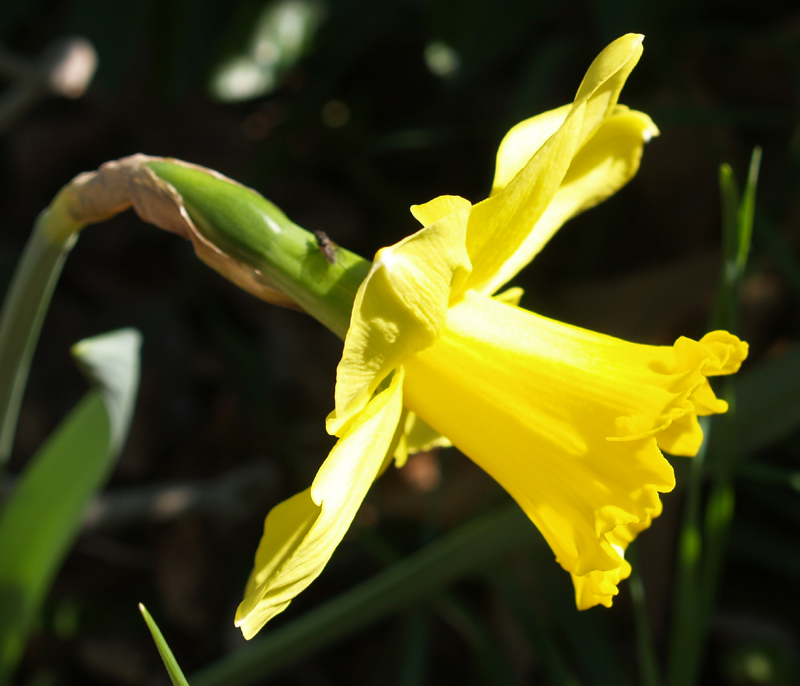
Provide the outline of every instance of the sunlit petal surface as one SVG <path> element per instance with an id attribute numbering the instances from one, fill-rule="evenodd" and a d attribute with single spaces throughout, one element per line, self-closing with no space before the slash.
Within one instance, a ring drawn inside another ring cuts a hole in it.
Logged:
<path id="1" fill-rule="evenodd" d="M 522 122 L 508 133 L 499 150 L 492 196 L 475 206 L 459 196 L 441 196 L 410 210 L 424 228 L 394 246 L 380 250 L 356 296 L 337 377 L 334 412 L 328 417 L 327 431 L 342 438 L 321 469 L 311 489 L 278 506 L 269 515 L 250 585 L 236 618 L 249 637 L 316 577 L 341 539 L 371 483 L 393 456 L 400 467 L 411 452 L 453 444 L 504 487 L 541 531 L 561 565 L 573 576 L 577 607 L 609 606 L 631 569 L 624 556 L 627 545 L 661 513 L 660 494 L 674 488 L 674 472 L 660 450 L 692 457 L 703 442 L 697 416 L 727 411 L 727 403 L 715 397 L 707 378 L 736 372 L 747 354 L 747 344 L 725 331 L 711 332 L 698 341 L 680 337 L 671 347 L 631 343 L 547 319 L 518 307 L 521 288 L 490 296 L 531 261 L 563 222 L 619 190 L 637 172 L 644 144 L 659 132 L 648 116 L 616 104 L 620 90 L 641 55 L 641 36 L 629 34 L 609 45 L 591 65 L 572 104 Z"/>
<path id="2" fill-rule="evenodd" d="M 408 456 L 435 448 L 453 447 L 449 439 L 438 432 L 420 418 L 416 413 L 408 411 L 404 424 L 402 435 L 395 456 L 395 466 L 402 467 L 405 463 Z"/>
<path id="3" fill-rule="evenodd" d="M 541 145 L 527 162 L 501 190 L 475 206 L 471 212 L 467 233 L 467 248 L 473 269 L 464 287 L 490 293 L 503 284 L 496 278 L 510 258 L 520 249 L 558 191 L 576 154 L 614 109 L 621 89 L 642 53 L 642 35 L 628 34 L 613 42 L 594 61 L 587 72 L 572 105 L 560 125 Z M 533 148 L 557 122 L 560 114 L 545 115 L 544 124 L 536 127 L 536 135 L 524 147 Z M 515 155 L 506 151 L 503 156 L 515 160 Z M 518 160 L 507 163 L 510 169 L 518 164 Z M 501 182 L 505 181 L 506 173 L 501 171 Z"/>
<path id="4" fill-rule="evenodd" d="M 264 532 L 256 554 L 255 566 L 247 585 L 245 596 L 236 613 L 236 624 L 248 639 L 255 635 L 268 620 L 285 609 L 294 597 L 309 585 L 321 572 L 350 526 L 368 490 L 394 449 L 395 437 L 402 411 L 402 387 L 403 373 L 401 368 L 393 376 L 388 388 L 377 394 L 350 424 L 318 472 L 311 487 L 275 507 L 266 518 Z"/>
<path id="5" fill-rule="evenodd" d="M 610 116 L 603 120 L 595 132 L 576 153 L 558 188 L 546 208 L 530 229 L 522 242 L 480 289 L 491 294 L 528 265 L 561 226 L 569 219 L 601 202 L 622 188 L 638 171 L 645 143 L 658 134 L 658 129 L 647 115 L 617 104 Z M 528 148 L 535 146 L 543 132 L 538 117 L 517 125 L 506 136 L 499 151 L 493 193 L 499 193 L 519 170 L 519 162 L 537 151 Z M 564 113 L 565 107 L 547 114 Z M 547 121 L 548 126 L 555 122 Z"/>
<path id="6" fill-rule="evenodd" d="M 346 422 L 362 409 L 380 383 L 405 357 L 432 344 L 440 334 L 445 321 L 449 298 L 455 284 L 463 282 L 470 267 L 464 246 L 464 233 L 471 203 L 460 198 L 448 207 L 449 212 L 430 225 L 390 248 L 384 248 L 377 253 L 369 274 L 359 289 L 355 302 L 341 360 L 338 369 L 335 395 L 336 409 L 328 419 L 328 431 L 337 435 Z"/>
<path id="7" fill-rule="evenodd" d="M 681 445 L 696 451 L 700 437 L 696 412 L 724 411 L 726 405 L 714 398 L 705 376 L 735 371 L 746 353 L 746 346 L 729 333 L 715 332 L 699 342 L 681 338 L 674 346 L 660 347 L 635 344 L 563 324 L 499 302 L 473 291 L 449 311 L 447 328 L 434 345 L 406 360 L 405 403 L 485 470 L 513 496 L 544 535 L 562 566 L 578 578 L 601 571 L 599 583 L 577 582 L 579 607 L 610 603 L 618 581 L 629 571 L 620 554 L 634 533 L 646 527 L 660 511 L 659 493 L 674 488 L 673 470 L 658 448 L 662 434 L 667 448 Z"/>

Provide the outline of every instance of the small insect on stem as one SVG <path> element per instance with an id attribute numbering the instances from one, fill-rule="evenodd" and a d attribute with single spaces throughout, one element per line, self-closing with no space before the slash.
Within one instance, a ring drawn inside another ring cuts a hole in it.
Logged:
<path id="1" fill-rule="evenodd" d="M 333 264 L 337 261 L 337 244 L 332 241 L 327 235 L 326 233 L 320 230 L 314 230 L 313 232 L 316 238 L 318 248 L 328 263 Z"/>

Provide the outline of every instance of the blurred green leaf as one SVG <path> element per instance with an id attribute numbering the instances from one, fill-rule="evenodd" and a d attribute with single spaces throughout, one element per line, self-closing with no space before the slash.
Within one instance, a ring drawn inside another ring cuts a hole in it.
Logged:
<path id="1" fill-rule="evenodd" d="M 769 570 L 781 579 L 790 581 L 788 587 L 793 587 L 800 579 L 800 551 L 797 546 L 797 539 L 793 532 L 789 533 L 778 527 L 767 528 L 747 523 L 743 523 L 737 527 L 737 535 L 731 539 L 731 554 L 759 568 Z"/>
<path id="2" fill-rule="evenodd" d="M 723 233 L 723 271 L 717 296 L 717 302 L 713 319 L 713 326 L 731 331 L 738 330 L 739 289 L 744 276 L 752 240 L 757 183 L 761 159 L 761 149 L 757 147 L 753 150 L 743 193 L 739 194 L 733 170 L 726 163 L 720 166 L 719 179 Z"/>
<path id="3" fill-rule="evenodd" d="M 767 216 L 759 214 L 759 221 L 760 229 L 756 237 L 757 244 L 763 251 L 769 255 L 783 279 L 791 289 L 796 299 L 800 299 L 800 260 L 794 255 L 795 251 L 791 242 L 777 230 Z"/>
<path id="4" fill-rule="evenodd" d="M 637 641 L 638 663 L 641 686 L 660 686 L 662 679 L 650 618 L 647 607 L 644 584 L 641 574 L 641 566 L 638 551 L 638 541 L 629 547 L 627 556 L 632 568 L 629 584 Z"/>
<path id="5" fill-rule="evenodd" d="M 738 240 L 738 225 L 737 216 L 739 212 L 740 202 L 738 187 L 733 170 L 729 164 L 721 164 L 719 171 L 719 183 L 721 199 L 721 207 L 723 234 L 723 257 L 725 261 L 726 277 L 731 275 L 729 271 L 731 260 L 735 269 L 736 263 Z"/>
<path id="6" fill-rule="evenodd" d="M 139 604 L 139 609 L 149 629 L 163 661 L 168 673 L 173 686 L 189 686 L 173 654 L 156 623 L 151 616 L 143 604 Z"/>
<path id="7" fill-rule="evenodd" d="M 430 23 L 434 37 L 450 47 L 458 57 L 460 65 L 457 82 L 461 85 L 476 79 L 513 52 L 529 33 L 530 27 L 538 21 L 545 21 L 550 9 L 544 5 L 523 0 L 511 0 L 501 3 L 487 3 L 480 0 L 441 0 L 430 5 Z"/>
<path id="8" fill-rule="evenodd" d="M 625 660 L 620 657 L 615 642 L 615 636 L 608 623 L 609 619 L 600 612 L 576 612 L 574 608 L 574 595 L 565 592 L 556 597 L 554 593 L 550 600 L 556 611 L 556 616 L 573 658 L 572 667 L 587 676 L 586 683 L 595 686 L 604 686 L 608 684 L 619 686 L 629 686 L 633 683 L 626 668 Z"/>
<path id="9" fill-rule="evenodd" d="M 434 604 L 438 614 L 453 628 L 467 645 L 472 658 L 476 675 L 480 675 L 480 682 L 496 684 L 497 686 L 510 685 L 515 683 L 508 659 L 501 649 L 503 639 L 486 627 L 480 616 L 465 602 L 461 601 L 451 593 Z M 408 683 L 420 684 L 420 680 Z"/>
<path id="10" fill-rule="evenodd" d="M 737 383 L 737 397 L 738 443 L 740 451 L 746 453 L 761 449 L 786 437 L 800 426 L 800 346 L 794 345 L 777 358 L 766 360 L 742 373 Z"/>
<path id="11" fill-rule="evenodd" d="M 769 487 L 770 503 L 775 505 L 775 500 L 772 496 L 775 492 L 772 487 L 778 486 L 800 494 L 800 470 L 790 470 L 783 467 L 778 467 L 760 462 L 751 461 L 742 464 L 739 470 L 739 474 L 742 478 L 743 486 L 753 488 L 761 486 Z M 793 500 L 791 516 L 800 519 L 800 509 Z"/>
<path id="12" fill-rule="evenodd" d="M 237 50 L 216 66 L 211 77 L 209 87 L 212 97 L 225 102 L 235 102 L 249 100 L 268 94 L 280 85 L 281 78 L 307 51 L 325 14 L 324 5 L 317 0 L 278 0 L 264 4 L 256 16 L 246 24 L 247 36 L 239 35 L 236 45 Z"/>
<path id="13" fill-rule="evenodd" d="M 757 145 L 753 150 L 743 195 L 740 202 L 737 215 L 738 231 L 736 250 L 736 262 L 739 278 L 743 277 L 749 254 L 752 238 L 755 212 L 756 192 L 761 161 L 762 151 Z"/>
<path id="14" fill-rule="evenodd" d="M 7 683 L 21 656 L 47 591 L 79 530 L 81 517 L 88 501 L 102 486 L 122 445 L 130 423 L 139 382 L 139 352 L 141 337 L 137 330 L 125 329 L 82 341 L 73 347 L 73 353 L 93 388 L 61 424 L 32 459 L 20 477 L 0 517 L 0 684 Z"/>
<path id="15" fill-rule="evenodd" d="M 399 663 L 397 667 L 398 675 L 395 686 L 414 686 L 425 682 L 426 668 L 432 648 L 431 612 L 426 608 L 418 608 L 410 613 L 403 624 L 398 651 Z"/>
<path id="16" fill-rule="evenodd" d="M 554 639 L 551 629 L 543 620 L 541 610 L 533 604 L 524 591 L 523 587 L 507 568 L 493 569 L 488 576 L 488 580 L 496 594 L 503 600 L 508 610 L 519 623 L 521 629 L 528 643 L 533 649 L 548 683 L 554 686 L 580 686 L 580 682 L 575 675 Z M 609 662 L 615 662 L 610 657 Z"/>

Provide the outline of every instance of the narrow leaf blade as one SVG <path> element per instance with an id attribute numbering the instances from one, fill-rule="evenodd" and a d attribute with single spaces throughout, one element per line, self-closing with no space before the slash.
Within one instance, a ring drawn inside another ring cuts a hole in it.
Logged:
<path id="1" fill-rule="evenodd" d="M 173 686 L 189 686 L 189 685 L 172 652 L 156 623 L 143 604 L 139 603 L 139 609 L 149 629 L 166 668 Z"/>

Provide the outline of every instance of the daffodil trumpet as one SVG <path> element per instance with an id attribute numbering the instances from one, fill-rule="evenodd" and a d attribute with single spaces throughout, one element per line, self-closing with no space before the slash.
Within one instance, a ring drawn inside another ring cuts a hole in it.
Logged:
<path id="1" fill-rule="evenodd" d="M 268 515 L 252 573 L 234 620 L 248 640 L 320 574 L 347 531 L 373 481 L 393 461 L 401 467 L 408 454 L 434 446 L 454 445 L 502 485 L 542 533 L 560 565 L 572 575 L 578 609 L 610 604 L 631 568 L 624 556 L 628 544 L 662 512 L 659 495 L 675 487 L 673 471 L 661 451 L 692 457 L 703 440 L 697 417 L 726 411 L 728 405 L 715 397 L 707 378 L 736 372 L 747 354 L 747 344 L 725 331 L 714 331 L 697 341 L 681 337 L 671 347 L 631 343 L 548 319 L 518 307 L 520 289 L 496 292 L 530 262 L 565 221 L 615 193 L 637 173 L 644 144 L 659 132 L 647 115 L 617 104 L 619 93 L 642 53 L 642 36 L 629 34 L 611 43 L 591 64 L 572 103 L 529 119 L 512 128 L 500 145 L 491 196 L 476 205 L 459 196 L 442 196 L 410 210 L 423 228 L 395 245 L 378 251 L 371 265 L 349 257 L 350 272 L 321 309 L 314 307 L 315 292 L 295 281 L 304 275 L 276 271 L 268 264 L 258 267 L 279 289 L 345 339 L 337 375 L 334 409 L 327 419 L 327 430 L 339 439 L 309 488 L 273 508 Z M 205 235 L 213 234 L 228 219 L 211 220 L 204 194 L 190 196 L 180 175 L 171 179 L 169 166 L 150 166 L 182 194 L 190 216 Z M 312 250 L 321 269 L 337 267 L 310 237 L 299 239 L 298 254 Z M 248 261 L 253 255 L 225 239 L 225 247 Z M 261 251 L 257 259 L 269 262 L 275 257 Z"/>

